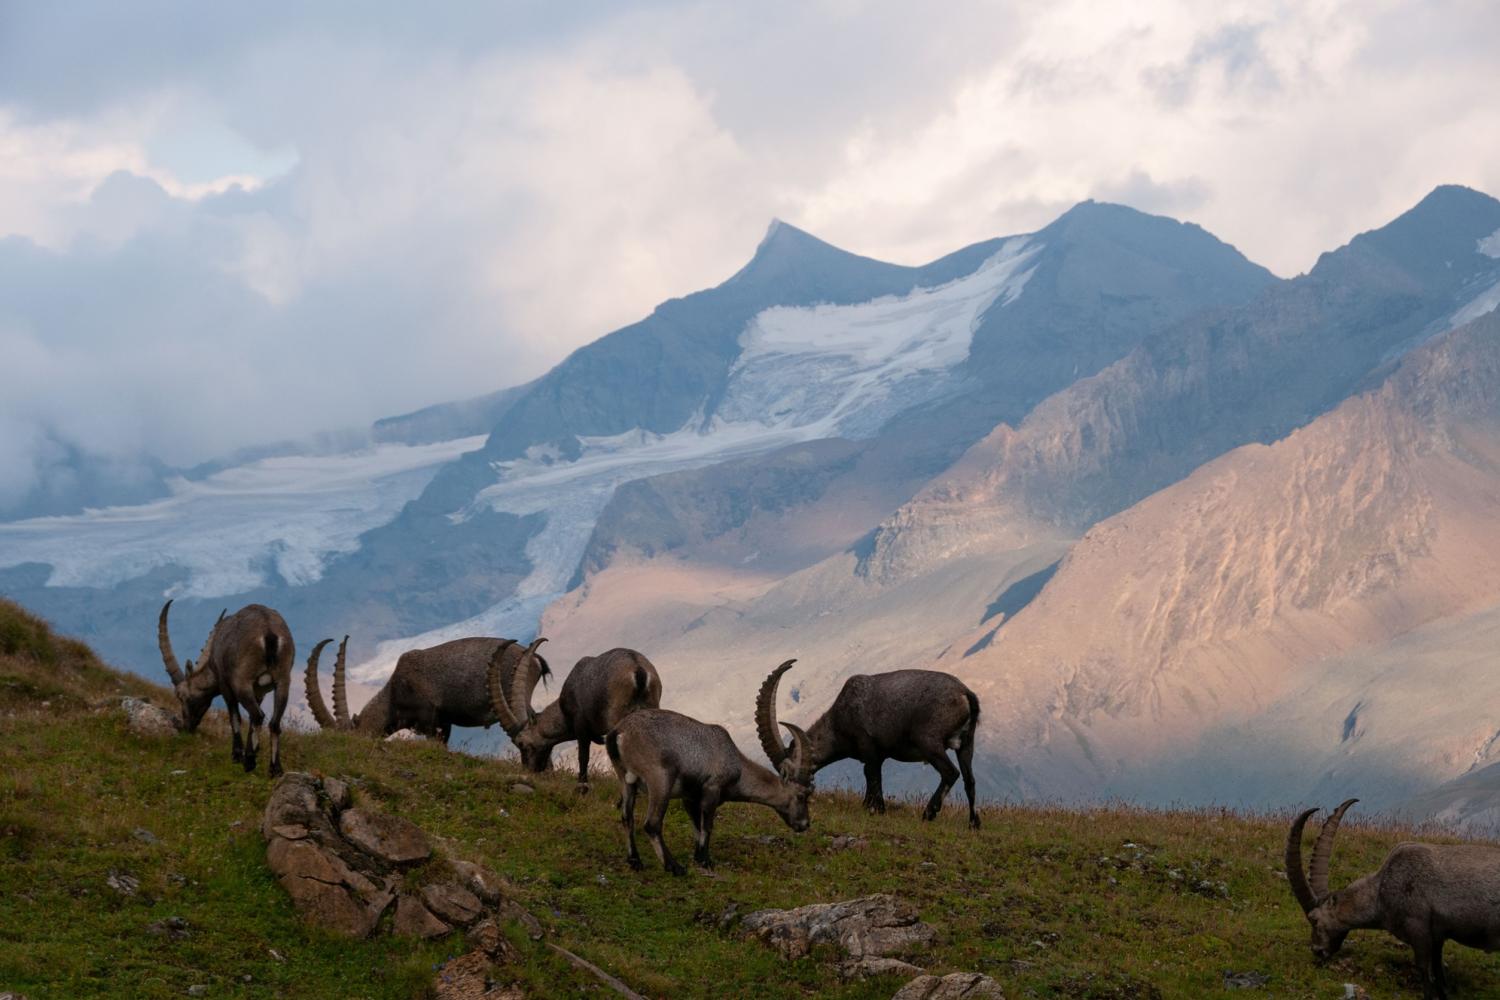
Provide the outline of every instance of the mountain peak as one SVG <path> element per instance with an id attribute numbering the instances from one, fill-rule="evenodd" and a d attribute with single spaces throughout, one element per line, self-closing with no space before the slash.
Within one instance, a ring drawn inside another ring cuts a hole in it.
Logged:
<path id="1" fill-rule="evenodd" d="M 1500 229 L 1500 201 L 1480 191 L 1457 185 L 1443 185 L 1434 189 L 1414 206 L 1381 228 L 1355 236 L 1347 249 L 1376 254 L 1395 264 L 1425 283 L 1446 286 L 1460 283 L 1474 273 L 1494 264 L 1480 253 L 1480 243 Z M 1323 259 L 1340 255 L 1343 251 L 1336 251 Z"/>
<path id="2" fill-rule="evenodd" d="M 826 278 L 854 270 L 901 271 L 905 269 L 846 251 L 816 237 L 797 227 L 778 218 L 773 218 L 749 262 L 728 281 L 732 284 L 758 284 L 783 281 L 795 275 Z"/>

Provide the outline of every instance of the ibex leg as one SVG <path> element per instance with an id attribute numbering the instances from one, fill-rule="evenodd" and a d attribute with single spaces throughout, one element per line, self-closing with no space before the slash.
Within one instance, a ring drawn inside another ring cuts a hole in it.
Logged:
<path id="1" fill-rule="evenodd" d="M 956 753 L 969 806 L 969 825 L 971 829 L 980 829 L 980 820 L 977 810 L 974 773 L 972 764 L 974 752 L 974 739 L 972 729 Z"/>
<path id="2" fill-rule="evenodd" d="M 925 752 L 925 760 L 939 772 L 941 778 L 939 786 L 933 794 L 923 812 L 923 820 L 933 820 L 941 809 L 947 794 L 959 778 L 959 771 L 948 757 L 945 748 L 939 747 Z"/>
<path id="3" fill-rule="evenodd" d="M 290 684 L 278 684 L 274 693 L 273 710 L 269 725 L 271 753 L 269 776 L 274 779 L 283 773 L 280 754 L 281 722 L 289 700 Z"/>
<path id="4" fill-rule="evenodd" d="M 244 757 L 244 746 L 241 733 L 241 723 L 238 703 L 232 691 L 223 690 L 227 713 L 229 718 L 232 735 L 232 743 L 231 758 L 233 762 L 241 762 Z"/>
<path id="5" fill-rule="evenodd" d="M 883 793 L 882 774 L 882 760 L 864 762 L 864 773 L 866 784 L 864 800 L 864 806 L 869 812 L 884 814 L 886 806 Z"/>
<path id="6" fill-rule="evenodd" d="M 634 809 L 638 788 L 638 782 L 629 780 L 621 780 L 621 820 L 627 834 L 628 853 L 627 862 L 632 869 L 641 870 L 643 865 L 637 849 L 633 825 Z"/>
<path id="7" fill-rule="evenodd" d="M 663 822 L 670 800 L 670 793 L 673 781 L 667 780 L 648 783 L 648 814 L 644 826 L 644 830 L 651 842 L 664 868 L 673 875 L 685 875 L 685 869 L 673 858 L 662 837 Z"/>
<path id="8" fill-rule="evenodd" d="M 591 741 L 586 738 L 580 738 L 577 743 L 579 774 L 576 790 L 578 794 L 588 794 L 590 789 L 589 780 L 589 764 Z"/>
<path id="9" fill-rule="evenodd" d="M 709 870 L 714 867 L 710 852 L 710 844 L 715 816 L 720 800 L 717 790 L 706 789 L 698 804 L 698 818 L 695 824 L 697 839 L 694 858 L 696 863 Z"/>
<path id="10" fill-rule="evenodd" d="M 244 757 L 244 769 L 247 773 L 255 771 L 260 741 L 260 730 L 265 721 L 265 715 L 258 702 L 254 700 L 252 692 L 245 706 L 249 724 Z"/>

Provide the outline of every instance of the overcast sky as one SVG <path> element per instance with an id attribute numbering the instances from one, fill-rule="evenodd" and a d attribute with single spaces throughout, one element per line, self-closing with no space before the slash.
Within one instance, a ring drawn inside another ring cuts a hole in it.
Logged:
<path id="1" fill-rule="evenodd" d="M 773 216 L 855 252 L 918 263 L 979 239 L 1036 229 L 1082 198 L 1107 199 L 1197 222 L 1283 276 L 1306 270 L 1321 252 L 1398 214 L 1439 183 L 1458 182 L 1500 194 L 1500 3 L 1091 3 L 583 3 L 374 4 L 0 3 L 0 500 L 25 490 L 46 437 L 112 455 L 145 450 L 178 464 L 200 461 L 240 445 L 338 427 L 527 380 L 579 345 L 645 314 L 659 300 L 717 283 L 745 262 Z"/>

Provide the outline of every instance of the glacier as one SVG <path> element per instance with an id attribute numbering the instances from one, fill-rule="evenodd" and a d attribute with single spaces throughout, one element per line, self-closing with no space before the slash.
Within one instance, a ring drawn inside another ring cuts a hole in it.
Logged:
<path id="1" fill-rule="evenodd" d="M 42 517 L 0 524 L 0 567 L 37 563 L 51 566 L 47 586 L 113 587 L 167 565 L 185 569 L 186 579 L 166 597 L 212 597 L 242 593 L 265 584 L 272 572 L 294 587 L 317 581 L 329 557 L 356 550 L 360 534 L 392 519 L 408 501 L 418 496 L 440 466 L 483 445 L 483 435 L 418 446 L 388 444 L 335 455 L 302 455 L 268 458 L 221 471 L 200 480 L 173 479 L 170 496 L 146 504 L 95 509 L 77 515 Z"/>
<path id="2" fill-rule="evenodd" d="M 900 411 L 942 394 L 951 383 L 953 369 L 968 357 L 974 331 L 991 306 L 1005 307 L 1021 295 L 1044 245 L 1025 235 L 1008 240 L 972 273 L 946 283 L 852 305 L 769 308 L 754 316 L 740 337 L 741 353 L 730 371 L 723 396 L 711 415 L 701 412 L 672 434 L 657 434 L 638 429 L 610 437 L 580 437 L 581 452 L 574 461 L 562 461 L 552 448 L 534 447 L 519 459 L 492 464 L 497 480 L 451 517 L 460 521 L 485 508 L 517 515 L 545 515 L 545 527 L 527 542 L 526 553 L 533 568 L 512 597 L 468 619 L 417 635 L 381 641 L 372 656 L 349 669 L 356 679 L 373 683 L 389 675 L 401 653 L 467 635 L 487 634 L 529 638 L 543 609 L 567 590 L 598 519 L 617 486 L 632 480 L 703 466 L 817 439 L 869 437 Z"/>

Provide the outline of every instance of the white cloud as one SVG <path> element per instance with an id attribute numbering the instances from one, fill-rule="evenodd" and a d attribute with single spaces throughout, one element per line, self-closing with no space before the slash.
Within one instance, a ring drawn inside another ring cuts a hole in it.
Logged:
<path id="1" fill-rule="evenodd" d="M 0 327 L 37 357 L 32 368 L 0 365 L 0 433 L 10 454 L 56 433 L 95 450 L 146 450 L 192 463 L 246 443 L 368 421 L 406 408 L 517 383 L 665 298 L 718 282 L 742 264 L 772 214 L 858 252 L 917 263 L 978 239 L 1035 229 L 1083 197 L 1114 198 L 1196 221 L 1282 274 L 1306 269 L 1320 252 L 1394 216 L 1442 181 L 1500 191 L 1500 106 L 1474 98 L 1500 84 L 1492 49 L 1500 14 L 1488 4 L 1345 3 L 1201 5 L 1175 0 L 1109 8 L 1081 2 L 953 5 L 937 18 L 924 8 L 828 1 L 777 6 L 668 2 L 630 9 L 449 7 L 441 17 L 365 5 L 212 13 L 172 6 L 180 30 L 169 39 L 102 5 L 89 16 L 29 8 L 0 42 L 0 233 L 23 236 L 43 249 L 0 239 Z"/>

